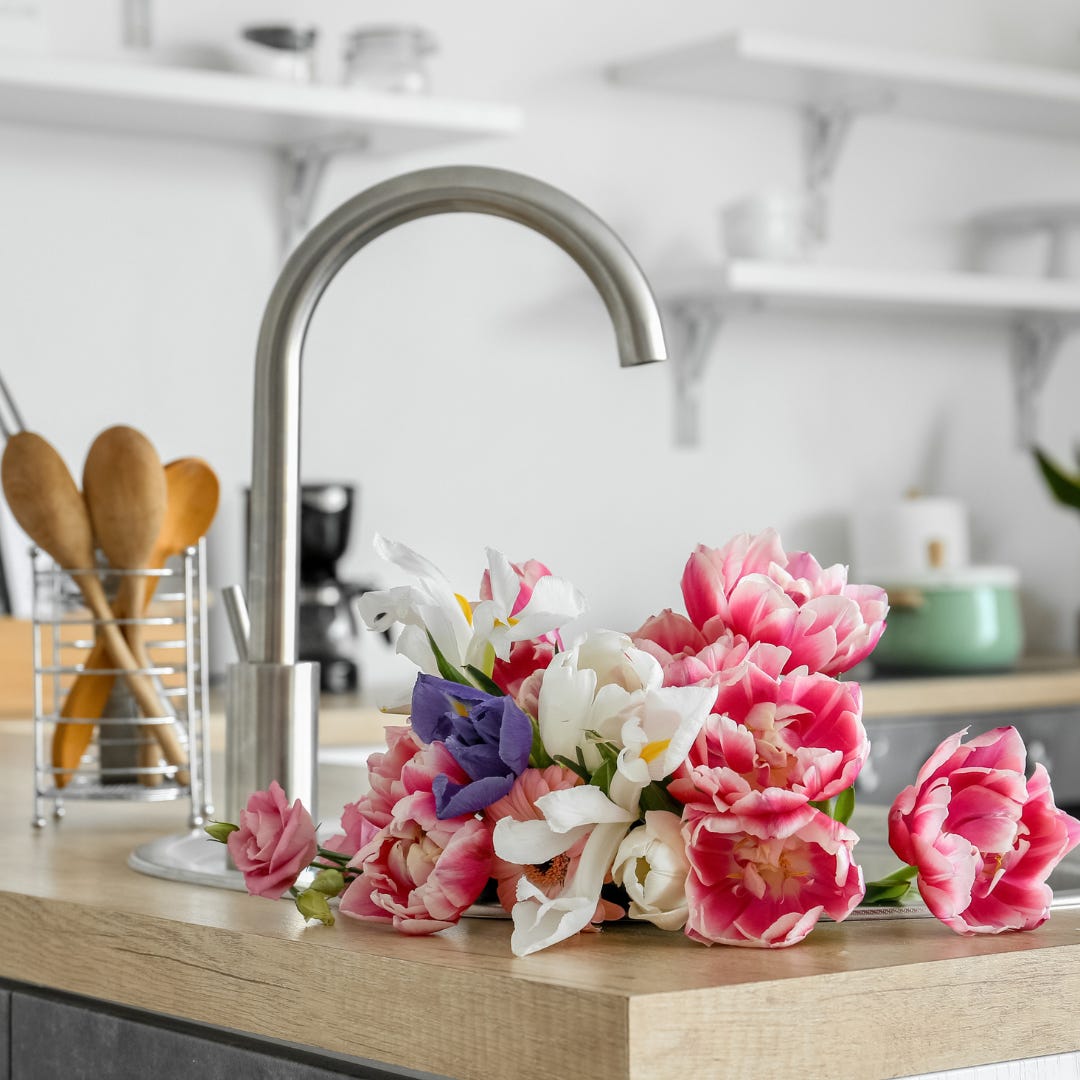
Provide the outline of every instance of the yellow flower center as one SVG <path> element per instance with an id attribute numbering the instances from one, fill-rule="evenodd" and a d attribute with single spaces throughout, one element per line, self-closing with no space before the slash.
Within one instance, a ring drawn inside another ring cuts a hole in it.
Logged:
<path id="1" fill-rule="evenodd" d="M 655 759 L 665 752 L 670 744 L 671 739 L 664 739 L 651 742 L 647 744 L 642 750 L 640 756 L 643 761 L 650 763 Z"/>
<path id="2" fill-rule="evenodd" d="M 456 599 L 464 614 L 467 621 L 468 625 L 472 626 L 473 621 L 472 612 L 472 607 L 468 600 L 460 594 L 454 594 Z"/>

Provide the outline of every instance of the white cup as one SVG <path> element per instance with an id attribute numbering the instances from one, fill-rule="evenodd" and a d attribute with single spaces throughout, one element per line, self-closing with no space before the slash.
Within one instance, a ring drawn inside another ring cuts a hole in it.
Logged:
<path id="1" fill-rule="evenodd" d="M 721 211 L 722 242 L 726 255 L 733 258 L 749 258 L 785 262 L 805 259 L 811 253 L 812 237 L 813 203 L 807 193 L 777 189 L 759 192 L 723 207 Z"/>

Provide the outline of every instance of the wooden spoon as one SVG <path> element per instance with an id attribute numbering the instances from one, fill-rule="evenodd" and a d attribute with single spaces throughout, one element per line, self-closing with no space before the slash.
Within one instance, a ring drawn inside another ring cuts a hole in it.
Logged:
<path id="1" fill-rule="evenodd" d="M 165 515 L 147 565 L 148 569 L 161 569 L 170 557 L 179 555 L 195 544 L 207 533 L 217 511 L 220 489 L 218 479 L 211 467 L 199 457 L 176 459 L 165 466 L 164 474 L 167 493 Z M 113 677 L 94 673 L 107 665 L 107 652 L 103 642 L 98 642 L 84 663 L 84 672 L 77 677 L 65 699 L 61 716 L 95 719 L 101 716 L 111 690 Z M 91 738 L 92 724 L 61 724 L 55 729 L 53 743 L 53 766 L 66 771 L 56 773 L 58 787 L 67 783 L 68 770 L 76 767 Z M 153 579 L 142 583 L 146 590 L 132 614 L 143 615 L 153 595 Z M 143 742 L 140 765 L 153 767 L 156 754 L 151 743 Z"/>
<path id="2" fill-rule="evenodd" d="M 181 554 L 206 534 L 216 513 L 220 490 L 217 476 L 206 462 L 198 458 L 182 458 L 165 467 L 167 495 L 165 514 L 146 567 L 152 569 L 161 569 L 169 558 Z M 140 589 L 132 612 L 141 616 L 146 610 L 155 590 L 156 580 L 134 579 Z M 140 745 L 140 766 L 151 769 L 157 764 L 155 743 L 145 738 Z M 129 638 L 137 657 L 149 664 L 140 637 L 137 642 Z M 158 774 L 148 772 L 140 774 L 145 778 L 156 779 Z M 187 657 L 187 663 L 194 663 L 194 657 Z M 140 627 L 132 626 L 128 630 L 140 630 Z"/>
<path id="3" fill-rule="evenodd" d="M 156 450 L 146 437 L 131 427 L 121 425 L 105 429 L 95 440 L 88 451 L 83 474 L 83 491 L 96 539 L 110 566 L 118 570 L 141 571 L 147 567 L 165 516 L 167 494 L 164 472 Z M 121 578 L 114 606 L 115 617 L 122 619 L 141 616 L 145 580 L 130 574 Z M 128 624 L 122 631 L 139 666 L 147 670 L 152 666 L 142 641 L 141 626 Z M 161 780 L 157 773 L 140 773 L 140 781 L 146 786 L 156 786 Z M 152 725 L 140 729 L 144 740 L 153 738 Z M 154 767 L 158 764 L 156 757 L 150 757 Z"/>
<path id="4" fill-rule="evenodd" d="M 47 441 L 30 432 L 18 432 L 7 441 L 0 465 L 0 480 L 13 515 L 30 538 L 73 576 L 91 612 L 101 622 L 100 631 L 114 665 L 125 670 L 125 678 L 139 706 L 148 717 L 167 716 L 151 680 L 137 671 L 139 666 L 118 627 L 99 580 L 93 572 L 81 572 L 94 565 L 94 547 L 92 529 L 86 505 L 61 457 Z M 177 781 L 187 784 L 186 755 L 171 727 L 155 725 L 155 733 L 170 763 L 178 767 Z"/>

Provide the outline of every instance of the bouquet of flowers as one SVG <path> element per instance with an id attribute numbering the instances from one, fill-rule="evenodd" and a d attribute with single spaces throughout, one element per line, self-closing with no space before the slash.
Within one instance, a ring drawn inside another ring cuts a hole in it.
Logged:
<path id="1" fill-rule="evenodd" d="M 387 751 L 369 757 L 369 790 L 343 809 L 342 832 L 319 845 L 310 813 L 276 784 L 252 795 L 238 825 L 214 822 L 207 832 L 227 845 L 253 894 L 278 898 L 291 890 L 302 915 L 332 924 L 331 900 L 349 918 L 389 923 L 405 934 L 427 934 L 447 928 L 492 891 L 513 919 L 512 952 L 521 957 L 617 918 L 642 920 L 703 942 L 774 948 L 801 942 L 823 915 L 841 921 L 859 904 L 897 902 L 914 882 L 931 912 L 960 934 L 1032 929 L 1049 917 L 1051 869 L 1080 841 L 1080 823 L 1056 807 L 1041 764 L 1027 778 L 1024 743 L 1012 727 L 964 740 L 965 730 L 942 743 L 890 810 L 889 842 L 905 866 L 869 886 L 854 855 L 854 783 L 869 753 L 859 684 L 838 678 L 872 652 L 885 627 L 888 599 L 879 587 L 848 584 L 844 566 L 823 567 L 808 553 L 787 554 L 774 530 L 691 553 L 681 581 L 685 614 L 666 609 L 629 634 L 594 630 L 572 644 L 562 634 L 586 607 L 579 591 L 535 560 L 516 565 L 491 549 L 475 602 L 458 593 L 433 565 L 403 545 L 376 538 L 377 551 L 415 578 L 415 584 L 364 595 L 362 615 L 374 630 L 401 626 L 396 648 L 419 667 L 407 725 L 386 728 Z M 310 865 L 317 873 L 306 889 L 296 884 Z"/>

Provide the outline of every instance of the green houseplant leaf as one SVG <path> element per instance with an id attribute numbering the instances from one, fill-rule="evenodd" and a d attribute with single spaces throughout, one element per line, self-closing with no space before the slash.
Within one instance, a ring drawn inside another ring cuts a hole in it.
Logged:
<path id="1" fill-rule="evenodd" d="M 1072 476 L 1065 473 L 1039 448 L 1035 447 L 1033 451 L 1036 461 L 1045 480 L 1054 498 L 1064 505 L 1080 509 L 1080 476 Z"/>

